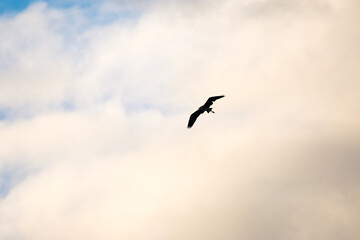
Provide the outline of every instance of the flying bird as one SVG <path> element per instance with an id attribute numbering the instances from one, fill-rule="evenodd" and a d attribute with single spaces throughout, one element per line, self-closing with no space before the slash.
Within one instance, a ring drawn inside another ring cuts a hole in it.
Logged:
<path id="1" fill-rule="evenodd" d="M 186 127 L 190 128 L 192 127 L 199 115 L 205 112 L 210 113 L 210 112 L 215 113 L 210 107 L 213 103 L 216 100 L 224 97 L 224 95 L 220 95 L 222 96 L 214 96 L 209 98 L 203 106 L 199 107 L 199 109 L 193 113 L 191 115 L 188 122 L 188 126 Z"/>

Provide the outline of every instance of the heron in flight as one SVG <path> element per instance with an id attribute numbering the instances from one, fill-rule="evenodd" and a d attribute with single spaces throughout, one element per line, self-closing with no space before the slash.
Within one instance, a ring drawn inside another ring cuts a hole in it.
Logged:
<path id="1" fill-rule="evenodd" d="M 205 112 L 210 113 L 210 112 L 215 113 L 210 107 L 213 103 L 216 100 L 224 97 L 224 95 L 220 95 L 222 96 L 214 96 L 209 98 L 203 106 L 199 107 L 199 109 L 193 113 L 191 115 L 189 119 L 188 126 L 186 127 L 190 128 L 192 127 L 199 115 Z"/>

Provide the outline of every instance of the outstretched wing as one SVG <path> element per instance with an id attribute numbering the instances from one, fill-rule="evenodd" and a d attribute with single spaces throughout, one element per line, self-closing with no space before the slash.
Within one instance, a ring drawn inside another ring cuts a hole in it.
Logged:
<path id="1" fill-rule="evenodd" d="M 190 128 L 192 127 L 199 115 L 203 113 L 203 111 L 199 110 L 198 110 L 193 113 L 191 115 L 189 119 L 188 126 L 186 127 Z"/>
<path id="2" fill-rule="evenodd" d="M 212 105 L 215 100 L 216 102 L 216 100 L 224 97 L 224 95 L 220 95 L 222 96 L 214 96 L 209 98 L 204 105 L 204 107 L 208 108 Z"/>

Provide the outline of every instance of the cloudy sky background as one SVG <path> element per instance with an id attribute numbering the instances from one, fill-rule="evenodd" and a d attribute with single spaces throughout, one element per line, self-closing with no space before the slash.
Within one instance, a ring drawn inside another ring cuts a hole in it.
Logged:
<path id="1" fill-rule="evenodd" d="M 355 0 L 288 0 L 235 0 L 217 1 L 207 0 L 189 1 L 165 0 L 143 1 L 54 1 L 43 2 L 21 1 L 0 3 L 0 240 L 90 239 L 167 240 L 236 240 L 290 239 L 345 240 L 360 239 L 360 27 L 360 3 Z M 227 95 L 214 105 L 215 115 L 202 115 L 191 130 L 186 128 L 189 115 L 210 96 L 221 94 Z"/>

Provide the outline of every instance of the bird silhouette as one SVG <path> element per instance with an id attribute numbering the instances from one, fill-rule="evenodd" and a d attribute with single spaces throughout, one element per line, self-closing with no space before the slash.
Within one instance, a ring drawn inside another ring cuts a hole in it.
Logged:
<path id="1" fill-rule="evenodd" d="M 190 128 L 192 127 L 199 115 L 200 115 L 206 111 L 208 113 L 213 112 L 211 113 L 215 113 L 210 107 L 213 103 L 215 101 L 219 99 L 224 97 L 224 95 L 220 95 L 222 96 L 215 96 L 208 98 L 208 99 L 205 104 L 200 107 L 199 108 L 198 110 L 191 114 L 190 119 L 189 117 L 188 126 L 186 127 Z"/>

